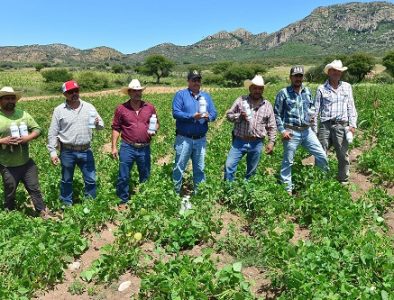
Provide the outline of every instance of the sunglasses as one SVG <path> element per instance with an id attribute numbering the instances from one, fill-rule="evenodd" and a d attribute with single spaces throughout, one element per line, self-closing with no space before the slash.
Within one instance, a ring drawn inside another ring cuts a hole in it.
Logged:
<path id="1" fill-rule="evenodd" d="M 75 93 L 79 93 L 79 89 L 74 89 L 72 90 L 66 91 L 67 94 L 71 95 Z"/>

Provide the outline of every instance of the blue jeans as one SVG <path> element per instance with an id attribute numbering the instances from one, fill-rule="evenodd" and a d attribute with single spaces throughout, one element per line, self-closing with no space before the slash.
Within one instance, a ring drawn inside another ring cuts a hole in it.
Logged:
<path id="1" fill-rule="evenodd" d="M 141 183 L 145 181 L 149 178 L 150 174 L 151 167 L 150 146 L 139 148 L 133 146 L 122 141 L 120 146 L 119 157 L 119 172 L 116 189 L 117 196 L 121 199 L 121 203 L 127 203 L 130 197 L 129 189 L 130 173 L 134 162 L 136 162 L 139 175 L 139 182 Z"/>
<path id="2" fill-rule="evenodd" d="M 61 192 L 60 198 L 67 206 L 72 205 L 73 199 L 72 200 L 73 191 L 72 186 L 75 167 L 77 164 L 80 169 L 82 173 L 84 181 L 85 189 L 85 197 L 89 197 L 96 198 L 96 175 L 95 164 L 93 154 L 91 150 L 89 149 L 85 151 L 75 151 L 71 150 L 63 149 L 60 154 L 61 165 L 62 167 Z"/>
<path id="3" fill-rule="evenodd" d="M 182 177 L 190 157 L 192 161 L 194 189 L 196 190 L 199 183 L 205 181 L 204 167 L 204 163 L 206 151 L 206 137 L 199 139 L 192 139 L 184 136 L 178 135 L 176 137 L 174 148 L 176 152 L 175 161 L 173 169 L 173 180 L 175 187 L 175 191 L 179 194 L 181 189 L 182 183 Z"/>
<path id="4" fill-rule="evenodd" d="M 293 164 L 294 160 L 294 156 L 297 148 L 300 144 L 309 151 L 309 153 L 315 157 L 315 162 L 316 166 L 325 171 L 328 171 L 328 162 L 326 154 L 318 139 L 316 135 L 311 128 L 301 131 L 292 130 L 292 136 L 290 140 L 283 140 L 284 156 L 282 162 L 280 174 L 281 181 L 285 184 L 286 191 L 292 191 L 293 187 L 292 183 L 291 168 Z"/>
<path id="5" fill-rule="evenodd" d="M 259 163 L 263 146 L 263 140 L 258 140 L 249 142 L 242 140 L 238 138 L 234 138 L 232 144 L 230 151 L 229 151 L 225 165 L 224 179 L 230 181 L 234 181 L 234 175 L 237 169 L 238 163 L 246 153 L 246 158 L 247 166 L 245 178 L 248 179 L 255 174 Z"/>

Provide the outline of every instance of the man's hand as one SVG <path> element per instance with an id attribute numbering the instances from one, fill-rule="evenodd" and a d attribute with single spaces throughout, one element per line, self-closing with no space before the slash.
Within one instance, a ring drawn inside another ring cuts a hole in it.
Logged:
<path id="1" fill-rule="evenodd" d="M 203 119 L 207 119 L 208 121 L 208 114 L 206 113 L 201 114 L 203 113 L 195 113 L 194 118 L 196 120 Z"/>
<path id="2" fill-rule="evenodd" d="M 51 160 L 53 164 L 54 165 L 58 165 L 60 161 L 60 160 L 57 155 L 55 156 L 51 156 Z"/>
<path id="3" fill-rule="evenodd" d="M 2 138 L 1 140 L 1 144 L 10 145 L 18 145 L 19 143 L 20 138 L 9 136 Z"/>
<path id="4" fill-rule="evenodd" d="M 244 120 L 248 121 L 248 117 L 246 112 L 242 111 L 241 112 L 240 114 L 241 116 Z"/>
<path id="5" fill-rule="evenodd" d="M 274 144 L 272 143 L 268 143 L 265 149 L 265 153 L 267 154 L 271 154 L 272 153 L 274 148 Z"/>
<path id="6" fill-rule="evenodd" d="M 354 136 L 355 132 L 355 128 L 350 126 L 349 128 L 349 132 L 350 130 Z"/>
<path id="7" fill-rule="evenodd" d="M 113 158 L 116 159 L 118 159 L 118 152 L 117 148 L 112 148 L 112 149 L 111 153 Z"/>
<path id="8" fill-rule="evenodd" d="M 290 140 L 292 136 L 292 132 L 290 131 L 285 130 L 282 134 L 283 141 L 284 140 Z"/>

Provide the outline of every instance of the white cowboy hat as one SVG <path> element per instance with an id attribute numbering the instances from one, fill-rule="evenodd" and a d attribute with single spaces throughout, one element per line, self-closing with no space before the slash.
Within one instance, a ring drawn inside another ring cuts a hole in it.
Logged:
<path id="1" fill-rule="evenodd" d="M 128 92 L 130 89 L 135 90 L 144 90 L 145 88 L 146 87 L 142 87 L 139 80 L 137 79 L 132 79 L 128 86 L 121 89 L 120 91 L 125 94 L 128 95 Z"/>
<path id="2" fill-rule="evenodd" d="M 260 75 L 255 75 L 255 76 L 252 80 L 248 80 L 250 79 L 244 81 L 244 85 L 247 89 L 248 88 L 252 85 L 260 86 L 260 87 L 264 86 L 264 80 L 262 76 Z"/>
<path id="3" fill-rule="evenodd" d="M 16 100 L 19 100 L 21 97 L 22 92 L 20 91 L 13 91 L 15 90 L 11 87 L 5 86 L 0 91 L 0 97 L 6 96 L 8 95 L 12 95 L 16 97 Z"/>
<path id="4" fill-rule="evenodd" d="M 333 60 L 332 62 L 326 65 L 324 69 L 324 73 L 328 74 L 328 70 L 330 69 L 334 69 L 337 70 L 342 71 L 342 72 L 347 70 L 348 68 L 343 66 L 342 61 L 340 60 Z"/>

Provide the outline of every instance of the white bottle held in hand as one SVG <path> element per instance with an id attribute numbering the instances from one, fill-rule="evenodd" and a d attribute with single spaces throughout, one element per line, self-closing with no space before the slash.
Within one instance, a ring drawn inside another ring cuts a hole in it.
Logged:
<path id="1" fill-rule="evenodd" d="M 206 97 L 201 96 L 199 99 L 199 114 L 200 112 L 203 116 L 207 114 L 207 102 L 205 98 Z"/>
<path id="2" fill-rule="evenodd" d="M 88 127 L 91 128 L 96 128 L 95 119 L 96 121 L 96 111 L 92 110 L 89 113 Z"/>
<path id="3" fill-rule="evenodd" d="M 351 132 L 349 126 L 347 126 L 346 129 L 346 138 L 349 144 L 351 144 L 353 141 L 354 137 L 352 131 Z"/>
<path id="4" fill-rule="evenodd" d="M 28 129 L 26 124 L 25 122 L 21 122 L 19 126 L 19 130 L 20 134 L 21 137 L 28 136 L 29 132 L 28 134 Z"/>
<path id="5" fill-rule="evenodd" d="M 11 124 L 10 128 L 11 136 L 13 137 L 20 138 L 20 134 L 19 129 L 15 122 L 14 122 L 12 123 Z"/>
<path id="6" fill-rule="evenodd" d="M 243 100 L 242 103 L 242 108 L 244 112 L 245 112 L 247 116 L 247 120 L 250 121 L 252 118 L 252 112 L 250 108 L 249 103 L 248 104 L 247 100 Z"/>
<path id="7" fill-rule="evenodd" d="M 151 115 L 149 123 L 148 132 L 150 134 L 154 134 L 156 131 L 157 123 L 157 119 L 156 114 L 152 114 L 152 117 Z"/>

